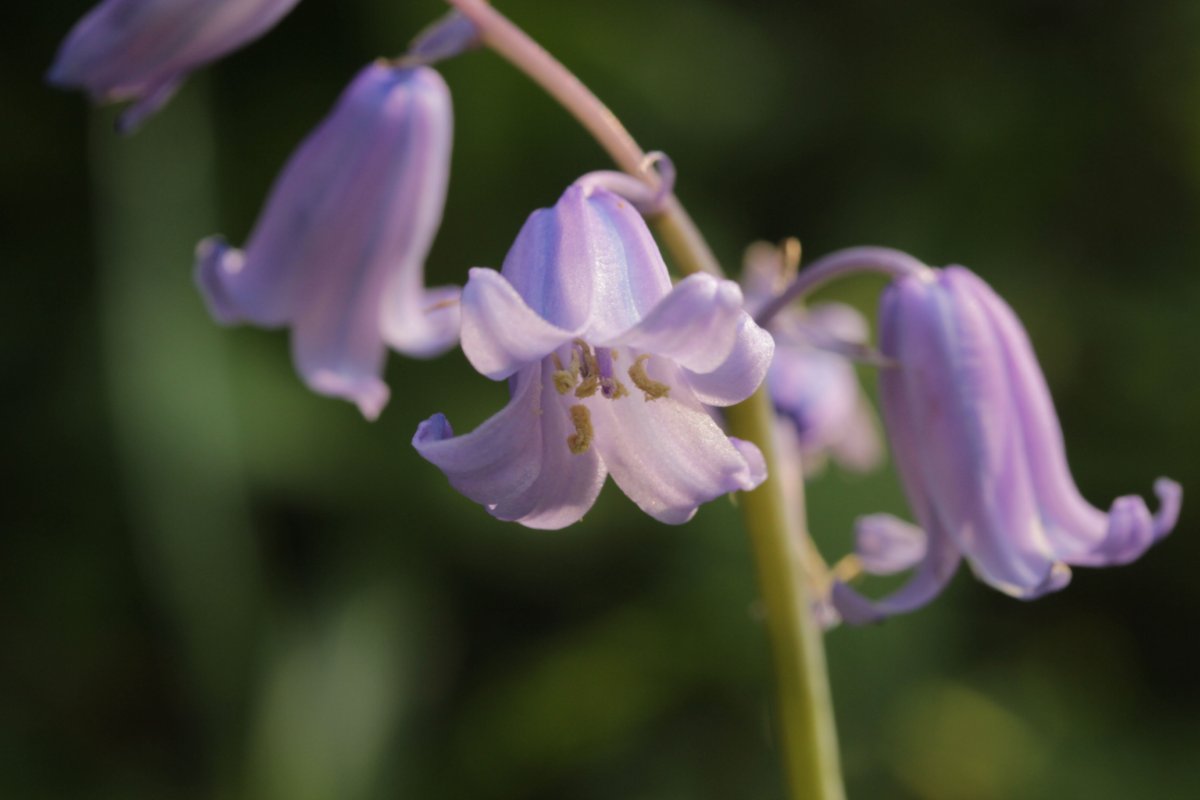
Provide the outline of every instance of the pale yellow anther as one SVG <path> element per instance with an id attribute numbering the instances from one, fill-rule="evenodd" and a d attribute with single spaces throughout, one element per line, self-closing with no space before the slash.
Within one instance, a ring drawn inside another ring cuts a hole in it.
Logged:
<path id="1" fill-rule="evenodd" d="M 833 567 L 831 571 L 832 577 L 836 580 L 843 583 L 848 583 L 862 575 L 864 571 L 861 561 L 857 555 L 852 553 L 842 557 Z"/>
<path id="2" fill-rule="evenodd" d="M 644 393 L 646 402 L 668 396 L 670 390 L 670 386 L 650 378 L 646 372 L 645 363 L 650 357 L 647 353 L 637 357 L 633 365 L 629 368 L 628 373 L 630 378 L 636 387 Z"/>
<path id="3" fill-rule="evenodd" d="M 798 272 L 802 257 L 802 246 L 798 238 L 790 237 L 783 241 L 780 248 L 783 262 L 783 268 L 781 272 L 781 277 L 785 286 L 795 278 Z"/>
<path id="4" fill-rule="evenodd" d="M 598 376 L 600 372 L 598 361 L 589 344 L 585 341 L 581 339 L 575 339 L 574 343 L 579 348 L 578 352 L 582 354 L 583 361 L 579 371 L 581 376 L 586 379 L 591 376 Z M 576 355 L 573 352 L 573 363 Z"/>
<path id="5" fill-rule="evenodd" d="M 565 395 L 574 387 L 579 376 L 580 368 L 578 354 L 572 351 L 570 366 L 565 369 L 557 353 L 550 354 L 555 368 L 552 377 L 556 391 L 560 394 Z"/>
<path id="6" fill-rule="evenodd" d="M 576 432 L 567 437 L 567 442 L 570 452 L 577 455 L 587 452 L 594 437 L 594 432 L 590 418 L 590 413 L 587 407 L 581 404 L 570 406 L 569 410 L 572 423 Z"/>
<path id="7" fill-rule="evenodd" d="M 586 398 L 595 395 L 601 385 L 601 379 L 596 375 L 589 375 L 582 380 L 580 384 L 575 390 L 575 396 L 578 398 Z"/>

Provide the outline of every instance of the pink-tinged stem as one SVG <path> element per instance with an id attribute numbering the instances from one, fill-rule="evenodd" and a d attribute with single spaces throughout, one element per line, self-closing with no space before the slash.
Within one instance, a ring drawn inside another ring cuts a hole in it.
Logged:
<path id="1" fill-rule="evenodd" d="M 658 189 L 659 176 L 644 167 L 646 154 L 614 114 L 572 73 L 533 39 L 484 0 L 446 0 L 476 25 L 485 44 L 519 69 L 539 85 L 579 121 L 609 155 L 620 169 L 645 181 L 653 188 Z M 672 194 L 665 198 L 660 212 L 650 219 L 683 273 L 705 272 L 723 278 L 723 272 L 713 252 L 678 199 Z"/>
<path id="2" fill-rule="evenodd" d="M 765 327 L 777 313 L 793 301 L 836 279 L 865 272 L 880 273 L 893 278 L 924 272 L 931 272 L 929 267 L 906 253 L 886 247 L 863 246 L 840 250 L 819 259 L 798 273 L 790 285 L 760 310 L 756 317 L 758 324 Z"/>

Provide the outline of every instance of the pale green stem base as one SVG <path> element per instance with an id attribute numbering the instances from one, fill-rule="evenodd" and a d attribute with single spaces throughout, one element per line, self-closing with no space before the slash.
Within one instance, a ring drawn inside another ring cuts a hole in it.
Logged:
<path id="1" fill-rule="evenodd" d="M 726 411 L 731 434 L 758 444 L 766 460 L 770 476 L 757 490 L 739 495 L 739 503 L 752 542 L 777 676 L 782 755 L 785 761 L 793 799 L 802 800 L 843 800 L 845 795 L 842 783 L 835 724 L 822 635 L 812 612 L 805 574 L 803 542 L 806 535 L 802 497 L 784 497 L 789 488 L 777 477 L 773 412 L 764 387 L 759 389 L 750 399 Z"/>

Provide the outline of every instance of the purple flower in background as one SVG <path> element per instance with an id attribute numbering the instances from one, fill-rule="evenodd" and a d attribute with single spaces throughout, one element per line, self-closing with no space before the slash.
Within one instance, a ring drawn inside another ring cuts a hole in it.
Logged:
<path id="1" fill-rule="evenodd" d="M 916 555 L 923 556 L 908 584 L 875 604 L 842 583 L 834 586 L 833 601 L 846 622 L 861 623 L 916 609 L 938 594 L 964 557 L 981 580 L 1014 597 L 1031 599 L 1067 585 L 1071 565 L 1104 566 L 1129 563 L 1174 527 L 1180 509 L 1181 489 L 1176 482 L 1160 478 L 1154 486 L 1162 507 L 1153 516 L 1140 496 L 1118 497 L 1107 514 L 1089 504 L 1078 492 L 1068 469 L 1060 426 L 1044 379 L 1024 329 L 1009 306 L 972 272 L 958 266 L 941 270 L 921 269 L 897 280 L 884 292 L 880 314 L 882 352 L 897 363 L 881 373 L 881 393 L 886 427 L 909 502 L 928 539 L 923 544 L 903 530 L 892 535 L 879 529 L 904 523 L 884 517 L 874 518 L 875 563 L 904 566 Z M 903 551 L 894 558 L 882 551 L 895 542 Z"/>
<path id="2" fill-rule="evenodd" d="M 132 130 L 167 101 L 191 71 L 230 52 L 261 36 L 287 14 L 300 0 L 104 0 L 77 23 L 64 42 L 46 78 L 55 85 L 85 89 L 96 103 L 132 100 L 135 104 L 123 114 L 118 125 L 123 132 Z"/>
<path id="3" fill-rule="evenodd" d="M 738 285 L 703 274 L 692 275 L 673 287 L 658 249 L 645 223 L 629 202 L 603 188 L 571 186 L 553 208 L 536 211 L 524 225 L 501 270 L 473 269 L 462 296 L 462 341 L 465 354 L 478 371 L 495 380 L 508 379 L 511 398 L 507 406 L 469 434 L 456 437 L 441 413 L 420 424 L 413 441 L 420 454 L 444 471 L 453 486 L 499 518 L 538 528 L 561 528 L 578 520 L 592 505 L 607 475 L 648 514 L 672 525 L 689 520 L 700 504 L 730 491 L 752 489 L 765 478 L 761 453 L 751 444 L 727 437 L 706 407 L 731 405 L 749 396 L 763 379 L 774 348 L 771 339 L 744 311 Z"/>
<path id="4" fill-rule="evenodd" d="M 458 335 L 458 287 L 424 289 L 424 262 L 441 219 L 447 185 L 452 133 L 452 113 L 448 89 L 439 74 L 427 67 L 402 68 L 379 61 L 365 68 L 345 91 L 331 114 L 296 151 L 277 181 L 244 252 L 230 248 L 217 236 L 198 246 L 196 278 L 214 317 L 223 324 L 248 322 L 267 327 L 290 325 L 296 367 L 313 391 L 355 401 L 365 416 L 374 419 L 386 403 L 390 392 L 380 378 L 387 345 L 410 356 L 431 357 L 453 345 Z"/>
<path id="5" fill-rule="evenodd" d="M 776 352 L 766 381 L 786 446 L 779 455 L 785 459 L 798 452 L 805 475 L 818 472 L 830 456 L 845 469 L 865 473 L 882 463 L 883 449 L 877 418 L 861 388 L 853 363 L 842 351 L 849 345 L 865 345 L 869 336 L 869 324 L 858 311 L 843 303 L 826 302 L 802 309 L 792 305 L 775 314 L 768 327 L 776 342 Z M 753 315 L 782 289 L 786 281 L 785 249 L 759 242 L 748 249 L 742 282 L 748 311 Z"/>

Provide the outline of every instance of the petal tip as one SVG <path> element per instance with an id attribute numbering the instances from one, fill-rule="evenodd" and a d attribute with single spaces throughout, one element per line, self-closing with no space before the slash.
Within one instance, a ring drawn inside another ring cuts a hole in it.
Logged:
<path id="1" fill-rule="evenodd" d="M 71 72 L 67 68 L 61 55 L 47 70 L 43 77 L 45 83 L 56 88 L 65 89 L 73 88 L 77 85 L 77 81 L 72 77 Z"/>
<path id="2" fill-rule="evenodd" d="M 1159 500 L 1160 506 L 1154 516 L 1155 538 L 1162 538 L 1171 532 L 1177 523 L 1181 508 L 1183 492 L 1182 486 L 1177 482 L 1168 478 L 1162 477 L 1155 481 L 1154 488 L 1155 493 Z"/>
<path id="3" fill-rule="evenodd" d="M 390 399 L 390 390 L 383 381 L 374 376 L 351 377 L 326 369 L 320 369 L 304 376 L 311 389 L 320 394 L 341 398 L 355 403 L 367 421 L 375 421 Z"/>
<path id="4" fill-rule="evenodd" d="M 412 445 L 420 451 L 423 445 L 434 442 L 442 441 L 453 437 L 453 428 L 445 415 L 439 412 L 419 424 L 412 440 Z"/>
<path id="5" fill-rule="evenodd" d="M 746 463 L 746 469 L 735 478 L 739 483 L 739 488 L 743 491 L 750 491 L 755 489 L 763 483 L 768 476 L 765 459 L 760 449 L 753 443 L 733 437 L 728 438 Z"/>
<path id="6" fill-rule="evenodd" d="M 1026 588 L 1019 588 L 1009 591 L 1010 587 L 996 586 L 1001 591 L 1019 600 L 1030 601 L 1038 599 L 1046 595 L 1062 590 L 1071 582 L 1073 575 L 1071 567 L 1063 561 L 1056 561 L 1051 563 L 1045 577 L 1036 585 Z"/>
<path id="7" fill-rule="evenodd" d="M 227 286 L 227 278 L 240 272 L 245 266 L 244 252 L 229 246 L 222 236 L 212 236 L 201 241 L 196 247 L 194 278 L 212 317 L 220 324 L 235 324 L 244 320 Z"/>
<path id="8" fill-rule="evenodd" d="M 832 586 L 830 597 L 830 603 L 843 622 L 858 626 L 883 622 L 889 615 L 881 610 L 873 603 L 856 591 L 840 581 L 835 581 Z"/>
<path id="9" fill-rule="evenodd" d="M 854 523 L 855 551 L 866 572 L 875 575 L 891 575 L 914 567 L 925 558 L 927 547 L 927 536 L 922 529 L 888 514 L 872 514 L 858 518 Z"/>

